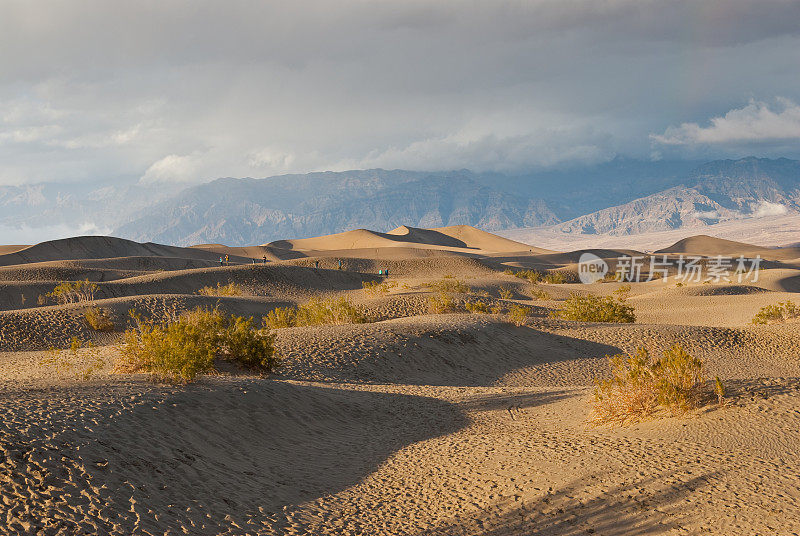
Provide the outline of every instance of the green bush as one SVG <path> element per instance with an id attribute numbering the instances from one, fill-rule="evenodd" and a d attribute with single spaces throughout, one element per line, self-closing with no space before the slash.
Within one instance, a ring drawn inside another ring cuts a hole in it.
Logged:
<path id="1" fill-rule="evenodd" d="M 568 282 L 568 278 L 566 273 L 555 271 L 547 272 L 543 277 L 543 282 L 551 284 L 563 284 Z"/>
<path id="2" fill-rule="evenodd" d="M 458 293 L 464 294 L 472 292 L 471 291 L 470 287 L 463 282 L 450 276 L 445 276 L 445 278 L 440 281 L 432 283 L 427 283 L 423 285 L 430 288 L 435 291 L 441 292 Z"/>
<path id="3" fill-rule="evenodd" d="M 783 322 L 800 317 L 800 307 L 791 301 L 788 301 L 762 307 L 752 320 L 752 324 L 766 324 L 776 322 Z"/>
<path id="4" fill-rule="evenodd" d="M 61 304 L 90 302 L 94 300 L 94 295 L 98 288 L 97 284 L 89 282 L 88 279 L 71 282 L 60 282 L 51 292 L 46 294 L 46 296 L 55 299 L 57 303 Z"/>
<path id="5" fill-rule="evenodd" d="M 477 300 L 473 301 L 469 300 L 464 303 L 465 309 L 471 313 L 480 314 L 490 314 L 491 310 L 490 306 L 486 303 L 482 301 Z"/>
<path id="6" fill-rule="evenodd" d="M 575 321 L 598 322 L 627 323 L 635 322 L 634 308 L 621 301 L 612 297 L 604 297 L 592 295 L 583 296 L 578 294 L 572 294 L 564 303 L 561 309 L 550 313 L 552 317 Z"/>
<path id="7" fill-rule="evenodd" d="M 664 351 L 661 358 L 652 360 L 648 351 L 644 348 L 640 348 L 633 354 L 620 354 L 609 357 L 612 375 L 610 379 L 596 380 L 594 395 L 594 421 L 600 423 L 623 423 L 642 419 L 653 414 L 659 409 L 666 409 L 672 412 L 684 412 L 697 407 L 701 401 L 701 393 L 704 380 L 704 367 L 701 360 L 690 355 L 678 344 Z M 718 379 L 719 388 L 724 389 Z"/>
<path id="8" fill-rule="evenodd" d="M 359 309 L 343 298 L 325 300 L 314 298 L 307 303 L 298 307 L 277 308 L 269 312 L 263 319 L 266 327 L 271 328 L 340 324 L 364 323 L 368 321 L 367 316 Z"/>
<path id="9" fill-rule="evenodd" d="M 235 283 L 231 282 L 226 285 L 221 285 L 218 281 L 216 286 L 205 286 L 198 291 L 197 294 L 208 296 L 239 296 L 243 294 L 241 286 Z"/>
<path id="10" fill-rule="evenodd" d="M 198 308 L 178 316 L 174 321 L 159 323 L 143 320 L 132 312 L 136 325 L 125 332 L 121 360 L 116 369 L 125 372 L 147 372 L 165 380 L 180 383 L 191 382 L 200 374 L 214 371 L 214 358 L 219 357 L 260 372 L 272 372 L 279 364 L 278 355 L 274 348 L 274 335 L 267 330 L 254 329 L 252 319 L 225 315 L 217 309 Z"/>
<path id="11" fill-rule="evenodd" d="M 512 299 L 512 298 L 514 294 L 513 290 L 509 287 L 505 286 L 501 286 L 499 289 L 499 294 L 501 298 L 501 299 L 508 300 Z"/>
<path id="12" fill-rule="evenodd" d="M 455 302 L 451 296 L 444 292 L 441 292 L 436 295 L 429 298 L 429 305 L 432 313 L 440 314 L 456 312 L 457 310 Z"/>
<path id="13" fill-rule="evenodd" d="M 520 326 L 524 324 L 526 319 L 531 315 L 531 309 L 522 305 L 514 304 L 509 307 L 508 314 L 509 320 L 515 324 L 515 325 Z"/>
<path id="14" fill-rule="evenodd" d="M 104 332 L 113 331 L 114 327 L 114 324 L 108 312 L 97 307 L 92 306 L 87 308 L 84 312 L 84 318 L 89 326 L 96 331 Z"/>

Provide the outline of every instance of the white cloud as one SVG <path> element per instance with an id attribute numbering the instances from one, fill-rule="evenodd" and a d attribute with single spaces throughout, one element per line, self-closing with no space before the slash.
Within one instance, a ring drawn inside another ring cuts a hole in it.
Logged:
<path id="1" fill-rule="evenodd" d="M 160 159 L 152 164 L 146 171 L 139 181 L 143 184 L 150 184 L 160 182 L 191 182 L 198 181 L 198 176 L 202 169 L 202 163 L 199 155 L 183 155 L 171 154 Z"/>
<path id="2" fill-rule="evenodd" d="M 788 208 L 784 205 L 763 200 L 762 200 L 760 204 L 753 209 L 753 217 L 757 218 L 771 216 L 780 216 L 788 214 Z"/>
<path id="3" fill-rule="evenodd" d="M 752 100 L 746 107 L 731 110 L 721 117 L 711 118 L 709 127 L 702 127 L 697 123 L 684 123 L 677 127 L 669 127 L 662 135 L 651 134 L 651 139 L 658 143 L 669 145 L 721 144 L 800 139 L 800 107 L 789 99 L 777 98 L 774 109 L 764 102 Z"/>

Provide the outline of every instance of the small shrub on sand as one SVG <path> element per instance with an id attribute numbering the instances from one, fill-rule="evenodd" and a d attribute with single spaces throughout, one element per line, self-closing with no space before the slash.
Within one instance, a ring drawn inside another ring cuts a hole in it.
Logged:
<path id="1" fill-rule="evenodd" d="M 542 280 L 543 274 L 535 270 L 523 270 L 514 273 L 513 275 L 518 278 L 527 279 L 530 283 L 535 284 Z"/>
<path id="2" fill-rule="evenodd" d="M 61 282 L 50 292 L 45 296 L 55 299 L 57 303 L 61 304 L 90 302 L 94 300 L 94 296 L 99 286 L 86 280 L 71 282 Z"/>
<path id="3" fill-rule="evenodd" d="M 531 291 L 531 295 L 532 299 L 539 300 L 551 300 L 551 295 L 547 292 L 539 288 L 534 287 Z"/>
<path id="4" fill-rule="evenodd" d="M 489 314 L 491 311 L 490 306 L 486 303 L 482 301 L 477 300 L 473 301 L 471 300 L 467 300 L 464 305 L 465 309 L 471 313 L 478 314 Z"/>
<path id="5" fill-rule="evenodd" d="M 205 286 L 196 292 L 199 294 L 206 296 L 240 296 L 243 294 L 243 290 L 241 286 L 235 283 L 231 282 L 226 285 L 221 285 L 218 281 L 216 286 Z"/>
<path id="6" fill-rule="evenodd" d="M 385 281 L 384 282 L 374 281 L 364 281 L 362 284 L 363 289 L 369 294 L 374 295 L 382 295 L 386 294 L 393 288 L 397 287 L 397 282 L 393 281 L 389 282 Z"/>
<path id="7" fill-rule="evenodd" d="M 726 389 L 718 376 L 716 376 L 715 379 L 714 390 L 718 400 L 718 404 L 723 405 L 726 394 Z"/>
<path id="8" fill-rule="evenodd" d="M 116 369 L 125 372 L 147 372 L 167 381 L 185 383 L 193 381 L 199 373 L 214 372 L 214 358 L 219 357 L 261 372 L 269 372 L 277 368 L 279 362 L 278 355 L 274 348 L 274 335 L 267 330 L 254 329 L 252 319 L 225 315 L 216 309 L 198 308 L 182 314 L 175 321 L 159 323 L 143 321 L 138 315 L 132 314 L 137 326 L 126 331 L 122 348 L 122 358 Z"/>
<path id="9" fill-rule="evenodd" d="M 85 343 L 73 336 L 70 341 L 70 347 L 66 350 L 60 350 L 50 346 L 46 356 L 40 361 L 40 365 L 52 370 L 59 376 L 69 373 L 74 374 L 75 379 L 86 381 L 105 366 L 105 361 L 99 352 L 90 341 Z"/>
<path id="10" fill-rule="evenodd" d="M 454 300 L 451 296 L 444 292 L 439 292 L 438 294 L 430 297 L 429 300 L 429 306 L 432 313 L 440 314 L 456 312 L 457 308 Z"/>
<path id="11" fill-rule="evenodd" d="M 512 299 L 512 298 L 514 294 L 513 290 L 509 287 L 507 286 L 501 286 L 499 289 L 499 294 L 501 298 L 501 299 L 508 300 Z"/>
<path id="12" fill-rule="evenodd" d="M 510 269 L 505 269 L 503 273 L 506 275 L 511 276 L 515 275 L 514 274 L 514 272 Z"/>
<path id="13" fill-rule="evenodd" d="M 568 282 L 567 274 L 563 272 L 554 271 L 546 273 L 543 277 L 543 282 L 551 284 L 563 284 Z"/>
<path id="14" fill-rule="evenodd" d="M 96 331 L 103 332 L 113 331 L 114 327 L 113 321 L 107 311 L 97 307 L 91 306 L 84 311 L 84 318 L 89 326 Z"/>
<path id="15" fill-rule="evenodd" d="M 633 287 L 629 284 L 625 284 L 627 285 L 622 285 L 613 291 L 614 296 L 620 301 L 626 301 Z"/>
<path id="16" fill-rule="evenodd" d="M 531 309 L 521 305 L 515 304 L 510 306 L 508 310 L 508 314 L 509 320 L 513 323 L 518 326 L 524 325 L 525 321 L 529 317 L 531 313 Z"/>
<path id="17" fill-rule="evenodd" d="M 264 318 L 264 323 L 267 328 L 273 328 L 338 324 L 366 323 L 368 319 L 361 309 L 354 306 L 343 297 L 338 299 L 312 299 L 306 304 L 297 307 L 277 308 L 269 312 Z"/>
<path id="18" fill-rule="evenodd" d="M 467 294 L 465 293 L 470 293 L 471 290 L 469 286 L 463 282 L 450 276 L 445 276 L 445 278 L 437 282 L 424 284 L 423 286 L 428 287 L 435 291 L 441 292 L 458 293 Z"/>
<path id="19" fill-rule="evenodd" d="M 612 374 L 611 379 L 597 380 L 594 395 L 594 423 L 615 423 L 622 424 L 643 419 L 654 414 L 661 409 L 676 413 L 687 411 L 699 407 L 704 377 L 703 364 L 701 360 L 690 355 L 681 346 L 677 344 L 663 352 L 663 357 L 653 360 L 646 348 L 640 348 L 633 354 L 620 354 L 609 357 Z"/>
<path id="20" fill-rule="evenodd" d="M 752 320 L 752 324 L 764 324 L 784 322 L 791 319 L 800 318 L 800 307 L 791 301 L 788 301 L 762 307 Z"/>
<path id="21" fill-rule="evenodd" d="M 491 307 L 491 313 L 494 314 L 502 314 L 503 310 L 503 307 L 501 306 L 502 305 L 496 304 Z"/>
<path id="22" fill-rule="evenodd" d="M 551 313 L 551 317 L 577 321 L 594 322 L 627 323 L 635 322 L 634 309 L 622 301 L 609 297 L 590 295 L 584 296 L 573 293 L 564 303 L 561 309 Z"/>

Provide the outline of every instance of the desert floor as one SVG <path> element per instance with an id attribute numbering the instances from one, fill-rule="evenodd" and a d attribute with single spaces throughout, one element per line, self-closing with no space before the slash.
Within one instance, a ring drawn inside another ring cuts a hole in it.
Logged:
<path id="1" fill-rule="evenodd" d="M 760 255 L 766 260 L 757 282 L 676 285 L 674 278 L 633 284 L 628 301 L 638 314 L 635 324 L 605 324 L 555 320 L 547 315 L 573 292 L 611 295 L 620 283 L 533 284 L 504 272 L 526 268 L 574 272 L 579 254 L 539 250 L 469 228 L 399 229 L 386 234 L 366 231 L 245 248 L 205 245 L 194 248 L 174 248 L 101 237 L 84 237 L 10 249 L 0 260 L 0 534 L 262 534 L 445 535 L 800 534 L 800 323 L 749 324 L 761 306 L 800 299 L 800 249 L 772 250 L 701 237 L 677 244 L 668 254 Z M 230 369 L 186 385 L 166 385 L 143 375 L 113 373 L 129 309 L 153 315 L 207 305 L 258 318 L 274 307 L 303 303 L 314 296 L 344 296 L 372 315 L 376 323 L 276 329 L 284 364 L 278 373 L 265 378 Z M 593 381 L 609 373 L 606 356 L 644 346 L 656 353 L 676 343 L 704 360 L 710 378 L 719 375 L 728 389 L 725 404 L 710 403 L 698 411 L 617 427 L 590 424 Z M 533 315 L 520 327 L 501 314 L 430 314 L 428 284 L 447 276 L 467 283 L 472 291 L 461 298 L 530 306 Z M 83 320 L 84 304 L 40 304 L 38 299 L 62 280 L 96 281 L 95 304 L 111 312 L 116 328 L 113 333 L 94 333 Z M 233 282 L 246 289 L 242 296 L 198 296 L 200 287 Z M 393 286 L 387 293 L 369 294 L 361 286 L 388 267 Z M 72 336 L 96 345 L 74 353 L 47 350 L 67 347 Z M 619 250 L 594 251 L 603 258 L 617 258 Z M 228 254 L 230 265 L 220 266 L 218 256 Z M 511 290 L 511 298 L 500 298 L 501 286 Z"/>

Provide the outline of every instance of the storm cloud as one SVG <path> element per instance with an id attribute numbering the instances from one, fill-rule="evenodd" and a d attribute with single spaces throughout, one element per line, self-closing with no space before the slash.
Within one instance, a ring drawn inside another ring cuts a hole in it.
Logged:
<path id="1" fill-rule="evenodd" d="M 196 182 L 223 176 L 266 176 L 280 173 L 372 167 L 511 171 L 607 160 L 619 154 L 638 157 L 777 155 L 800 157 L 795 140 L 800 96 L 800 3 L 793 1 L 662 2 L 641 0 L 573 1 L 495 1 L 185 2 L 32 2 L 4 0 L 0 24 L 0 185 L 46 181 L 123 180 Z"/>

